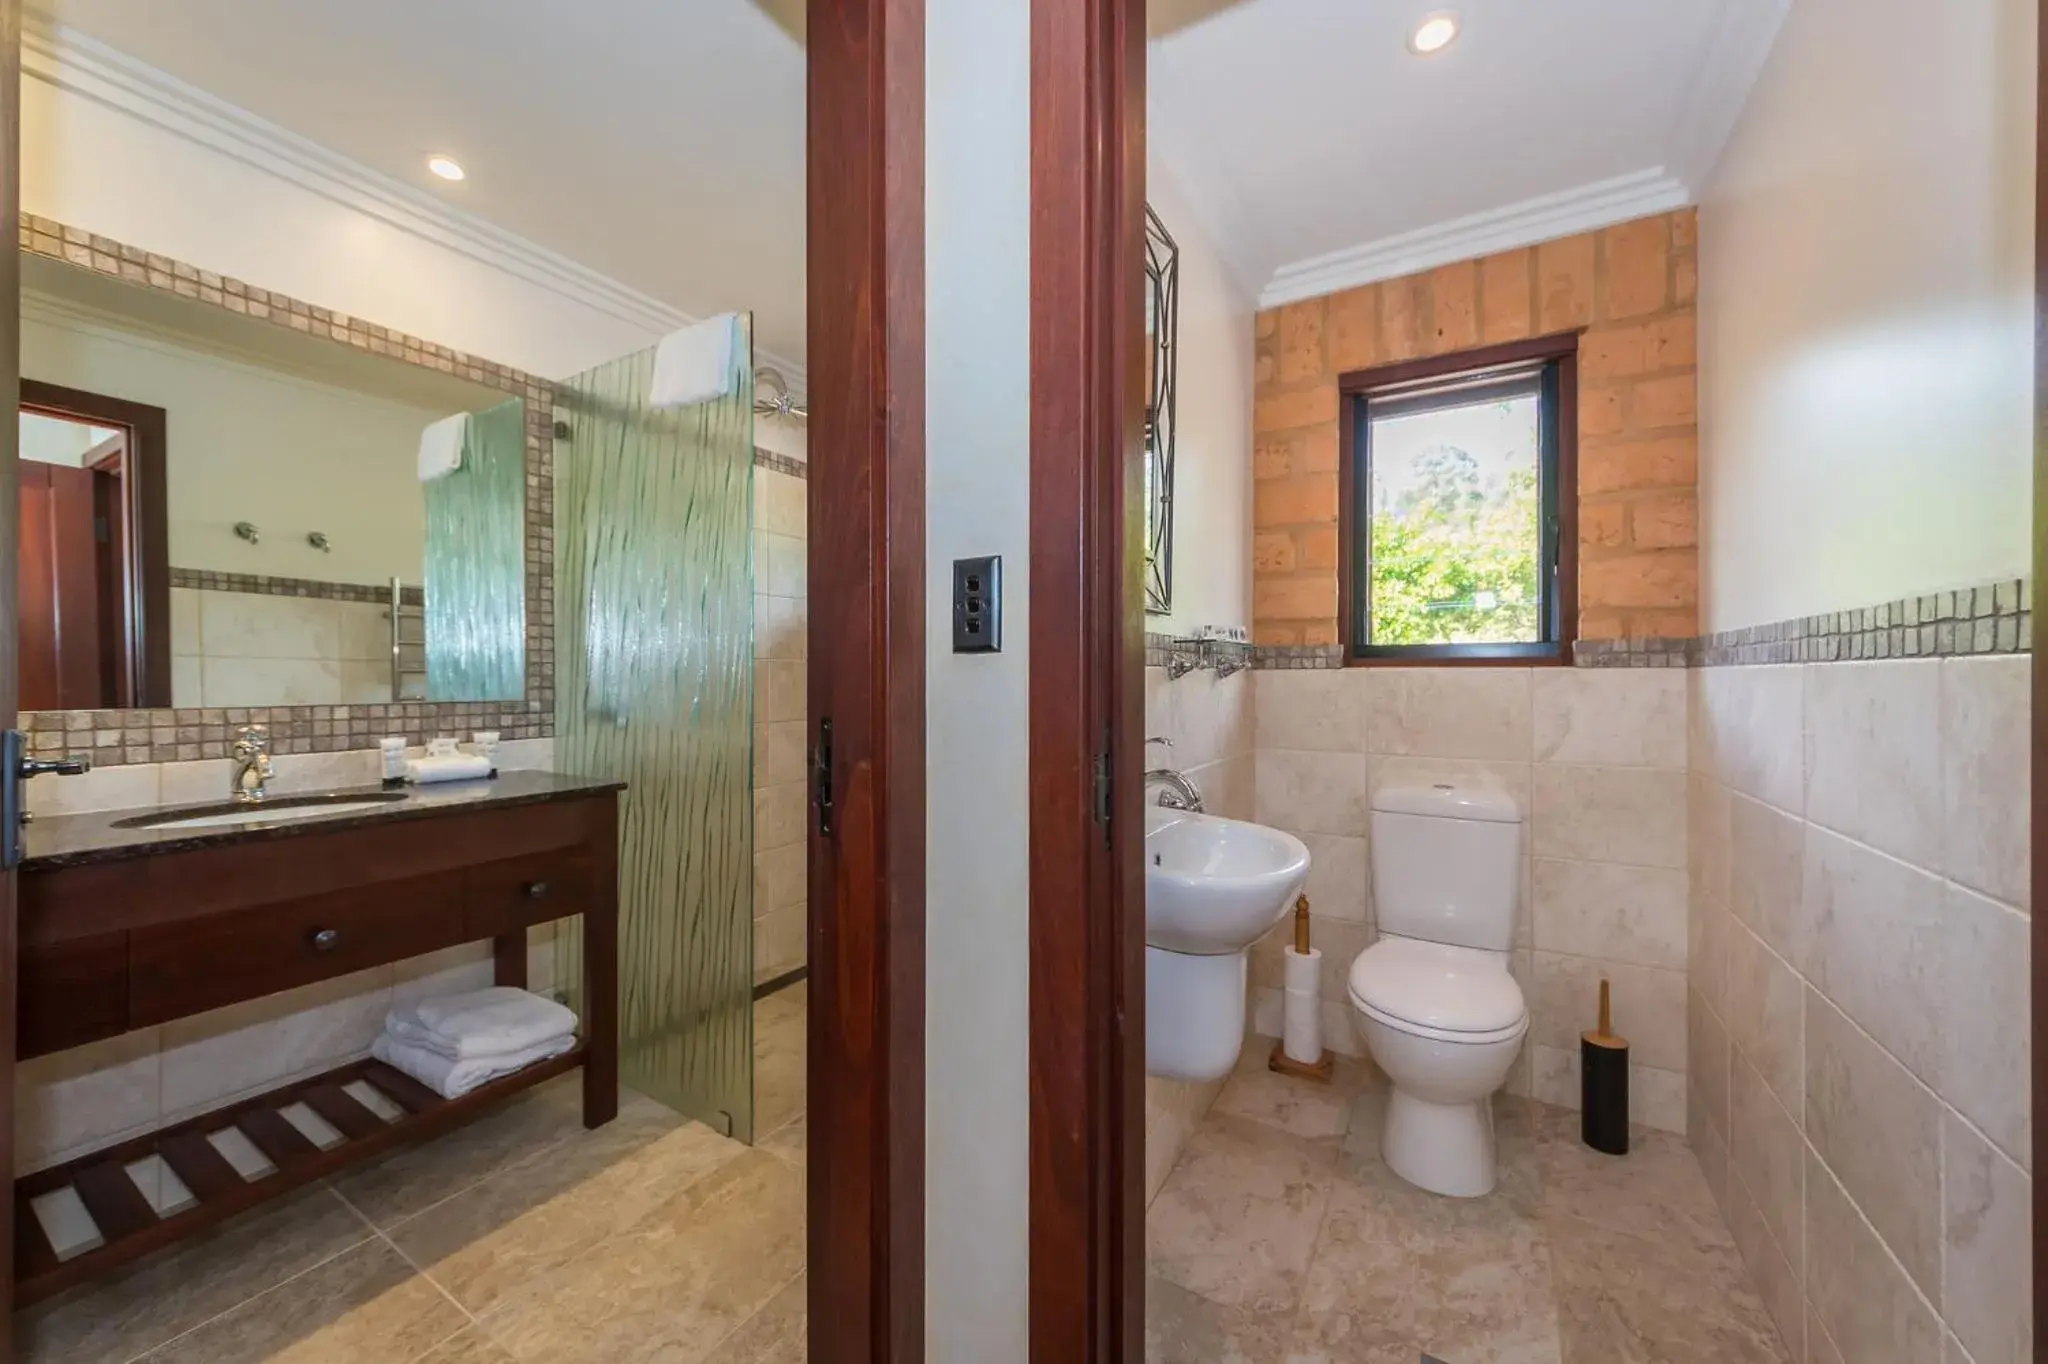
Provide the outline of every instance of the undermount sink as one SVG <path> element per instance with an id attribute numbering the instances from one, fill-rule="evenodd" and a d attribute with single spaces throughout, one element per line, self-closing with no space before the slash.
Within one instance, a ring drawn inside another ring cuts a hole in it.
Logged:
<path id="1" fill-rule="evenodd" d="M 1307 846 L 1290 834 L 1253 823 L 1158 807 L 1148 807 L 1145 846 L 1147 945 L 1169 951 L 1200 955 L 1219 955 L 1243 951 L 1264 935 L 1289 907 L 1305 882 L 1310 860 Z"/>
<path id="2" fill-rule="evenodd" d="M 374 809 L 407 799 L 407 792 L 353 792 L 271 797 L 255 804 L 228 802 L 146 813 L 114 821 L 115 827 L 158 830 L 191 830 L 284 822 Z"/>

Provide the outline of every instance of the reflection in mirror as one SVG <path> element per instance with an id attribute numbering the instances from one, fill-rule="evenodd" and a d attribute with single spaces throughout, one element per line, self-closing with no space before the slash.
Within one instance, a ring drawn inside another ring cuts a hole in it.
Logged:
<path id="1" fill-rule="evenodd" d="M 519 698 L 525 679 L 525 403 L 500 390 L 26 252 L 22 256 L 21 703 L 23 710 L 369 704 L 408 700 L 481 701 Z"/>
<path id="2" fill-rule="evenodd" d="M 1179 249 L 1149 204 L 1146 211 L 1146 443 L 1145 490 L 1146 512 L 1145 566 L 1146 609 L 1149 614 L 1167 614 L 1172 606 L 1173 511 L 1178 275 Z"/>

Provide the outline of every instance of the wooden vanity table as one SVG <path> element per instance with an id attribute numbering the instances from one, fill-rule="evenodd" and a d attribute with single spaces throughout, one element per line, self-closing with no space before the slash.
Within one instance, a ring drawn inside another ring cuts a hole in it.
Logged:
<path id="1" fill-rule="evenodd" d="M 522 771 L 486 781 L 420 788 L 389 804 L 279 822 L 199 829 L 133 827 L 136 812 L 70 816 L 31 823 L 19 882 L 17 1056 L 37 1056 L 468 942 L 492 941 L 498 984 L 525 985 L 528 926 L 580 915 L 584 923 L 583 1025 L 576 1049 L 450 1101 L 373 1059 L 349 1064 L 14 1181 L 14 1302 L 32 1303 L 352 1164 L 458 1126 L 509 1096 L 580 1065 L 586 1126 L 608 1123 L 617 1108 L 617 783 Z M 60 1263 L 29 1201 L 70 1184 L 103 1234 L 105 1244 Z M 153 1153 L 180 1177 L 196 1201 L 160 1218 L 123 1169 Z M 236 1127 L 276 1169 L 245 1180 L 206 1137 Z M 278 1113 L 302 1102 L 343 1136 L 323 1150 Z M 364 1080 L 405 1112 L 389 1122 L 344 1090 Z"/>

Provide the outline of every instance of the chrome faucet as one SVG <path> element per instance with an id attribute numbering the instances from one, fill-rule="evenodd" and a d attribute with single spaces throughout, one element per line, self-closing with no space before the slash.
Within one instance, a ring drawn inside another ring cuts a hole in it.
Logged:
<path id="1" fill-rule="evenodd" d="M 1155 785 L 1162 787 L 1157 802 L 1160 807 L 1196 813 L 1204 813 L 1203 800 L 1199 790 L 1187 776 L 1175 769 L 1164 767 L 1147 771 L 1144 777 L 1145 787 L 1148 791 Z M 1171 740 L 1166 738 L 1151 738 L 1146 741 L 1148 745 L 1156 744 L 1170 749 L 1173 745 Z"/>
<path id="2" fill-rule="evenodd" d="M 232 752 L 231 796 L 237 803 L 258 804 L 267 797 L 267 783 L 273 775 L 267 728 L 260 726 L 247 726 L 238 730 Z"/>

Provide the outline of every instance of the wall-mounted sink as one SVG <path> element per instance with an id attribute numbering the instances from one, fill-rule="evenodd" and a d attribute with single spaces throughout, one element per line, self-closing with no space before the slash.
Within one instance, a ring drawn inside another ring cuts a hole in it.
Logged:
<path id="1" fill-rule="evenodd" d="M 1197 1081 L 1219 1078 L 1235 1065 L 1243 1040 L 1249 948 L 1273 928 L 1300 892 L 1311 862 L 1306 845 L 1290 834 L 1257 824 L 1148 806 L 1145 851 L 1147 926 L 1147 1069 L 1154 1075 Z"/>
<path id="2" fill-rule="evenodd" d="M 405 800 L 409 793 L 397 792 L 350 792 L 271 797 L 257 804 L 228 802 L 145 813 L 114 821 L 115 827 L 157 830 L 194 830 L 291 821 L 374 809 Z"/>

